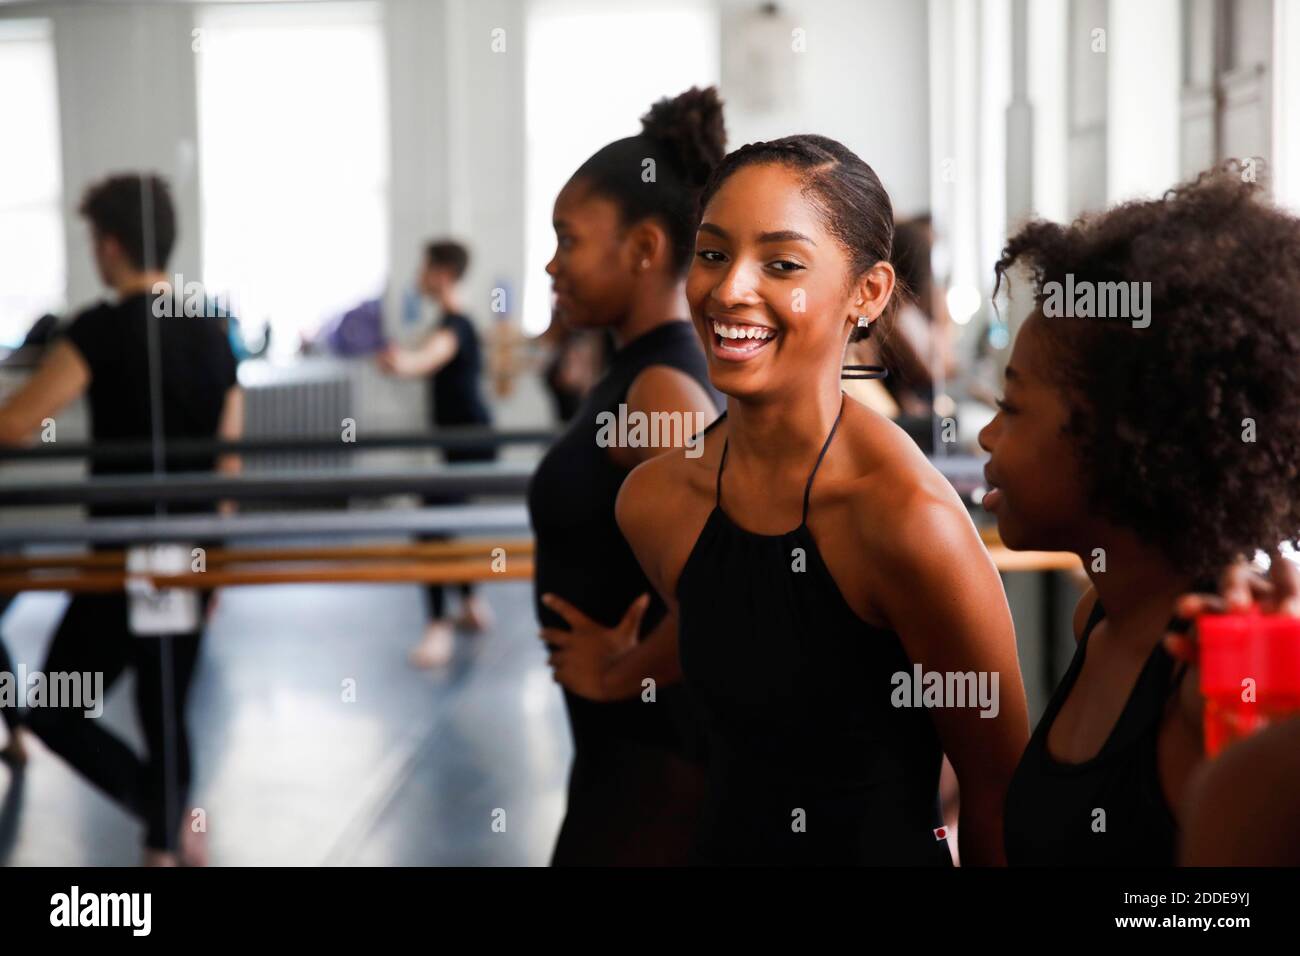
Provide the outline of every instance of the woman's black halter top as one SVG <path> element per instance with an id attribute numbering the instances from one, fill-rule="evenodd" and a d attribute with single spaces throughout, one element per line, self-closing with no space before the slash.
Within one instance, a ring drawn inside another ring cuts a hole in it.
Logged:
<path id="1" fill-rule="evenodd" d="M 869 864 L 952 865 L 946 842 L 935 832 L 942 824 L 937 797 L 942 751 L 932 720 L 923 709 L 892 707 L 893 675 L 913 669 L 896 633 L 866 623 L 848 606 L 823 560 L 807 523 L 812 484 L 844 412 L 842 407 L 806 483 L 801 524 L 785 534 L 761 535 L 738 526 L 722 508 L 722 479 L 727 450 L 725 444 L 718 469 L 716 502 L 679 577 L 677 588 L 681 661 L 685 679 L 702 714 L 710 742 L 709 789 L 695 850 L 697 862 L 727 864 Z"/>

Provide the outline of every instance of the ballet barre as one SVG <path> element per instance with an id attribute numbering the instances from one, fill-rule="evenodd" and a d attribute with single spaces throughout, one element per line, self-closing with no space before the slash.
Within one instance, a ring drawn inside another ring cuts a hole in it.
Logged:
<path id="1" fill-rule="evenodd" d="M 432 542 L 412 545 L 374 545 L 254 550 L 204 550 L 204 570 L 170 574 L 128 571 L 126 552 L 103 552 L 86 555 L 24 557 L 6 556 L 0 564 L 0 594 L 27 591 L 66 591 L 76 593 L 111 593 L 128 589 L 128 582 L 148 582 L 156 589 L 173 588 L 208 589 L 237 586 L 315 583 L 407 583 L 438 584 L 531 579 L 534 570 L 533 545 L 529 540 Z"/>
<path id="2" fill-rule="evenodd" d="M 534 543 L 526 538 L 507 541 L 463 541 L 344 545 L 334 547 L 260 548 L 227 549 L 217 548 L 205 549 L 205 561 L 208 566 L 229 564 L 339 560 L 440 559 L 473 557 L 501 548 L 510 554 L 533 554 Z M 101 551 L 60 554 L 22 555 L 0 555 L 0 571 L 79 568 L 84 569 L 113 569 L 126 567 L 125 551 Z"/>
<path id="3" fill-rule="evenodd" d="M 362 435 L 346 441 L 337 433 L 314 436 L 260 436 L 231 440 L 174 438 L 163 440 L 162 451 L 165 457 L 185 458 L 308 452 L 348 452 L 405 449 L 430 449 L 459 450 L 516 445 L 550 444 L 560 435 L 554 429 L 523 429 L 503 430 L 474 426 L 457 426 L 428 431 L 396 432 Z M 11 460 L 86 458 L 101 462 L 135 462 L 147 464 L 153 461 L 154 445 L 149 439 L 107 442 L 52 442 L 18 446 L 0 446 L 0 461 Z"/>
<path id="4" fill-rule="evenodd" d="M 224 515 L 211 514 L 144 517 L 102 517 L 54 523 L 46 522 L 0 523 L 0 547 L 65 543 L 122 544 L 174 541 L 248 540 L 324 536 L 378 536 L 516 534 L 530 530 L 528 511 L 522 503 L 443 505 L 412 509 L 392 509 L 292 512 Z"/>
<path id="5" fill-rule="evenodd" d="M 272 472 L 221 475 L 203 472 L 154 475 L 148 473 L 102 476 L 80 481 L 37 481 L 0 483 L 0 506 L 73 505 L 150 505 L 166 503 L 322 498 L 377 497 L 399 494 L 417 494 L 439 496 L 519 496 L 526 492 L 535 465 L 530 462 L 502 462 L 498 463 L 456 463 L 436 469 L 367 472 L 348 470 Z"/>

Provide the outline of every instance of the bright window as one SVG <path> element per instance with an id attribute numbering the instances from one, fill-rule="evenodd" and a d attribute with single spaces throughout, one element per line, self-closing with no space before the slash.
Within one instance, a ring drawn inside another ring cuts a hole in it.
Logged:
<path id="1" fill-rule="evenodd" d="M 0 123 L 5 145 L 0 151 L 0 289 L 0 346 L 19 346 L 31 325 L 45 312 L 61 312 L 66 304 L 66 278 L 58 101 L 53 40 L 48 20 L 0 20 L 0 91 L 21 91 L 21 95 L 0 95 Z"/>
<path id="2" fill-rule="evenodd" d="M 718 13 L 711 4 L 629 1 L 606 5 L 575 0 L 534 0 L 528 12 L 526 49 L 526 188 L 527 222 L 523 325 L 530 334 L 541 333 L 550 321 L 550 281 L 544 270 L 556 247 L 551 217 L 555 197 L 576 168 L 599 148 L 612 141 L 639 132 L 639 119 L 655 100 L 695 87 L 718 83 Z"/>
<path id="3" fill-rule="evenodd" d="M 388 267 L 388 128 L 383 33 L 379 10 L 371 4 L 305 5 L 299 7 L 217 8 L 200 13 L 197 24 L 201 204 L 203 228 L 203 280 L 210 294 L 227 296 L 249 335 L 270 323 L 273 356 L 294 352 L 300 335 L 313 333 L 324 320 L 382 292 Z"/>
<path id="4" fill-rule="evenodd" d="M 1274 40 L 1273 67 L 1275 74 L 1273 97 L 1274 143 L 1275 161 L 1274 186 L 1278 202 L 1300 216 L 1300 3 L 1292 1 L 1274 6 Z"/>

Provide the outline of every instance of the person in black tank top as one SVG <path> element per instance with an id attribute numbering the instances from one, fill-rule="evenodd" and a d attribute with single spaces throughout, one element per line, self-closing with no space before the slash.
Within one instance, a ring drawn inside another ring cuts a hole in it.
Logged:
<path id="1" fill-rule="evenodd" d="M 619 346 L 605 375 L 585 398 L 563 434 L 540 463 L 527 496 L 536 539 L 535 572 L 538 616 L 556 679 L 562 686 L 575 748 L 566 811 L 551 861 L 556 865 L 684 864 L 699 807 L 703 781 L 698 733 L 681 689 L 676 650 L 676 622 L 657 599 L 615 523 L 615 500 L 631 467 L 676 445 L 696 446 L 697 433 L 716 417 L 718 403 L 709 386 L 704 356 L 690 324 L 672 317 L 682 308 L 682 275 L 689 260 L 696 197 L 708 171 L 723 153 L 722 107 L 711 90 L 693 90 L 655 105 L 643 121 L 643 133 L 605 146 L 579 168 L 555 201 L 556 253 L 546 269 L 554 281 L 557 318 L 577 329 L 610 329 Z M 634 432 L 635 423 L 666 415 L 677 418 L 676 434 Z M 657 170 L 651 189 L 640 178 L 648 158 Z"/>
<path id="2" fill-rule="evenodd" d="M 716 503 L 678 579 L 677 598 L 681 611 L 680 645 L 683 669 L 709 726 L 710 777 L 698 854 L 699 862 L 756 863 L 848 863 L 952 865 L 947 843 L 934 837 L 943 824 L 936 796 L 943 752 L 932 722 L 923 710 L 891 707 L 892 674 L 911 671 L 911 663 L 895 632 L 863 623 L 843 598 L 806 523 L 814 479 L 842 417 L 842 407 L 805 486 L 800 526 L 779 535 L 755 534 L 731 521 L 721 500 L 727 442 L 718 469 Z M 723 604 L 717 600 L 717 583 L 738 567 L 745 569 L 745 589 Z M 789 558 L 799 548 L 807 558 L 807 572 L 792 575 Z M 806 829 L 791 827 L 792 812 L 809 821 Z"/>
<path id="3" fill-rule="evenodd" d="M 1006 392 L 998 414 L 979 436 L 989 455 L 985 508 L 995 514 L 1003 543 L 1014 549 L 1071 551 L 1079 556 L 1093 584 L 1075 612 L 1078 647 L 1020 762 L 1004 808 L 1007 861 L 1030 864 L 1174 865 L 1190 777 L 1204 758 L 1198 680 L 1167 651 L 1170 613 L 1188 615 L 1187 592 L 1214 589 L 1214 580 L 1236 560 L 1296 537 L 1300 524 L 1294 477 L 1300 470 L 1300 389 L 1275 384 L 1296 379 L 1300 346 L 1292 304 L 1300 293 L 1300 220 L 1263 203 L 1261 189 L 1230 162 L 1152 201 L 1130 203 L 1070 225 L 1031 223 L 1010 240 L 996 268 L 999 283 L 1012 266 L 1028 266 L 1039 306 L 1019 330 L 1006 371 Z M 1120 316 L 1060 301 L 1067 275 L 1080 293 L 1101 281 L 1145 289 Z M 1212 236 L 1213 254 L 1194 255 Z"/>
<path id="4" fill-rule="evenodd" d="M 1001 809 L 1007 783 L 1029 733 L 1010 617 L 999 579 L 957 494 L 899 428 L 842 394 L 841 364 L 849 338 L 887 310 L 895 287 L 889 254 L 892 217 L 888 196 L 869 166 L 840 144 L 818 136 L 799 136 L 747 146 L 727 157 L 706 188 L 687 296 L 715 386 L 728 395 L 727 416 L 707 434 L 703 456 L 666 455 L 641 465 L 626 481 L 618 505 L 619 523 L 648 576 L 678 615 L 682 674 L 709 732 L 708 790 L 693 857 L 702 864 L 852 864 L 950 866 L 953 861 L 938 805 L 938 776 L 946 752 L 962 790 L 961 856 L 969 864 L 1001 862 Z M 953 694 L 926 704 L 910 691 L 918 668 L 953 687 L 958 675 L 996 685 L 985 706 Z"/>
<path id="5" fill-rule="evenodd" d="M 1093 607 L 1071 663 L 1030 740 L 1008 791 L 1005 818 L 1005 838 L 1008 863 L 1021 865 L 1169 865 L 1174 858 L 1178 832 L 1176 822 L 1164 796 L 1157 766 L 1158 733 L 1171 701 L 1181 685 L 1186 666 L 1175 662 L 1158 643 L 1143 667 L 1113 730 L 1096 756 L 1079 763 L 1058 762 L 1049 751 L 1047 739 L 1052 723 L 1068 696 L 1084 662 L 1089 636 L 1105 614 L 1099 601 Z"/>
<path id="6" fill-rule="evenodd" d="M 163 471 L 238 471 L 238 457 L 167 454 L 167 439 L 238 440 L 242 430 L 242 395 L 223 317 L 174 314 L 172 279 L 165 271 L 177 230 L 168 183 L 153 175 L 125 174 L 111 177 L 88 188 L 80 210 L 92 227 L 95 257 L 101 279 L 118 298 L 81 311 L 22 388 L 0 405 L 0 441 L 16 443 L 36 434 L 45 420 L 84 392 L 94 442 L 161 440 Z M 144 824 L 145 863 L 153 865 L 200 864 L 206 861 L 205 834 L 192 828 L 188 800 L 192 769 L 186 711 L 189 687 L 200 652 L 202 625 L 212 591 L 199 592 L 200 624 L 193 632 L 160 636 L 134 634 L 129 625 L 125 592 L 73 594 L 52 638 L 42 670 L 46 674 L 97 673 L 106 692 L 128 667 L 133 671 L 136 711 L 146 747 L 143 755 L 82 710 L 63 707 L 31 708 L 26 724 L 75 770 Z M 90 506 L 91 516 L 216 512 L 216 501 L 156 506 L 151 503 Z M 157 465 L 148 460 L 92 461 L 91 474 L 150 474 Z M 144 210 L 153 211 L 146 229 Z"/>
<path id="7" fill-rule="evenodd" d="M 688 322 L 667 322 L 617 350 L 607 374 L 584 399 L 570 426 L 542 460 L 530 485 L 528 501 L 536 538 L 535 577 L 539 619 L 546 628 L 569 628 L 568 620 L 540 599 L 551 593 L 589 618 L 613 627 L 650 587 L 614 520 L 614 502 L 627 473 L 596 441 L 598 415 L 617 412 L 635 379 L 652 366 L 678 369 L 707 389 L 708 379 L 698 340 Z M 566 688 L 564 694 L 576 752 L 570 778 L 568 810 L 554 853 L 554 864 L 682 862 L 685 842 L 693 828 L 699 799 L 701 747 L 694 716 L 679 687 L 662 686 L 652 706 L 640 698 L 595 701 Z M 643 640 L 665 621 L 665 605 L 656 597 L 644 611 L 636 636 Z"/>
<path id="8" fill-rule="evenodd" d="M 471 319 L 461 311 L 459 284 L 469 266 L 469 251 L 459 243 L 444 239 L 428 243 L 419 280 L 421 293 L 436 302 L 442 314 L 436 329 L 415 349 L 388 348 L 378 358 L 380 369 L 405 377 L 429 377 L 430 423 L 435 430 L 441 427 L 490 426 L 493 420 L 482 392 L 482 361 L 479 337 Z M 429 669 L 448 663 L 454 652 L 453 622 L 446 614 L 445 586 L 434 584 L 426 586 L 429 620 L 421 642 L 409 653 L 412 665 Z M 458 622 L 475 633 L 487 629 L 493 620 L 489 606 L 468 582 L 458 586 L 463 610 Z M 448 464 L 497 460 L 496 445 L 487 444 L 477 447 L 444 449 L 443 458 Z M 465 496 L 425 495 L 424 505 L 453 505 L 470 500 Z M 421 541 L 446 540 L 446 535 L 425 535 Z"/>

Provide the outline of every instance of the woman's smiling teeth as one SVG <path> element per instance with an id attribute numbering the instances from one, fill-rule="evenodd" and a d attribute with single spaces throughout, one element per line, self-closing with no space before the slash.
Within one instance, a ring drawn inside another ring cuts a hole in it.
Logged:
<path id="1" fill-rule="evenodd" d="M 717 348 L 722 351 L 734 353 L 747 353 L 754 352 L 763 347 L 776 336 L 776 330 L 767 327 L 751 325 L 731 325 L 713 321 L 712 326 L 716 341 Z"/>

